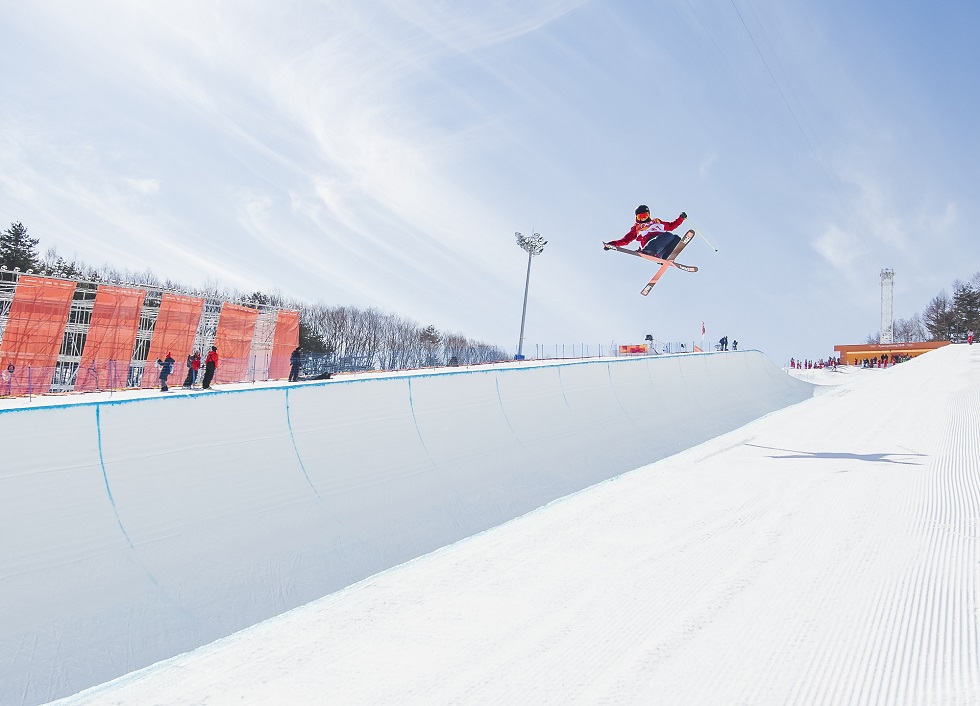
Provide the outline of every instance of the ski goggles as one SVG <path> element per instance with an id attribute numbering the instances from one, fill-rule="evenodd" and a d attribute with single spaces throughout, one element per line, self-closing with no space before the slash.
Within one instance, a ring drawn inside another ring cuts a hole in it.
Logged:
<path id="1" fill-rule="evenodd" d="M 645 212 L 636 215 L 636 220 L 640 221 L 645 220 L 649 220 L 650 216 L 649 212 Z"/>

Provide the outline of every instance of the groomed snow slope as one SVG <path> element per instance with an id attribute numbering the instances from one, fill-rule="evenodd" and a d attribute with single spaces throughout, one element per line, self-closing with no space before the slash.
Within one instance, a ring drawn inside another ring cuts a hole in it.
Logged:
<path id="1" fill-rule="evenodd" d="M 0 410 L 4 463 L 0 472 L 0 704 L 34 704 L 63 696 L 194 648 L 305 603 L 408 560 L 500 524 L 568 494 L 695 445 L 811 395 L 813 387 L 787 376 L 758 351 L 601 361 L 398 376 L 257 389 Z"/>
<path id="2" fill-rule="evenodd" d="M 313 704 L 578 703 L 807 705 L 894 704 L 980 704 L 980 647 L 978 643 L 978 583 L 980 579 L 980 346 L 950 346 L 887 370 L 849 370 L 840 376 L 849 383 L 656 463 L 621 476 L 197 650 L 67 700 L 65 704 Z"/>

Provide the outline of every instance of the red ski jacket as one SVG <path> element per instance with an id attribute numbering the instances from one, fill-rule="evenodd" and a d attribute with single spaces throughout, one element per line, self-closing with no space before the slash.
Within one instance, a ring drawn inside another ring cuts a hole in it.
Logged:
<path id="1" fill-rule="evenodd" d="M 218 359 L 218 355 L 215 351 L 211 351 L 206 355 L 205 363 L 213 363 L 215 367 L 217 367 Z"/>
<path id="2" fill-rule="evenodd" d="M 676 228 L 685 220 L 682 216 L 675 220 L 670 222 L 665 222 L 660 219 L 651 219 L 642 222 L 637 221 L 627 234 L 622 238 L 618 240 L 612 241 L 609 244 L 614 246 L 623 247 L 637 239 L 641 249 L 649 240 L 663 232 L 668 232 L 672 231 Z"/>

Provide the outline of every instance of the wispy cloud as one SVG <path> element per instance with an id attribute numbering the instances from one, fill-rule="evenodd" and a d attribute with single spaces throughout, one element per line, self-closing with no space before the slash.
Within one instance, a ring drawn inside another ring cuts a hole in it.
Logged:
<path id="1" fill-rule="evenodd" d="M 133 190 L 145 195 L 156 194 L 160 189 L 160 184 L 159 180 L 153 179 L 146 179 L 126 178 L 125 181 Z"/>
<path id="2" fill-rule="evenodd" d="M 537 228 L 552 242 L 534 264 L 529 337 L 585 339 L 685 335 L 710 309 L 718 327 L 727 319 L 766 335 L 752 319 L 779 320 L 776 304 L 743 303 L 731 282 L 744 277 L 763 293 L 775 274 L 792 272 L 792 286 L 818 293 L 839 282 L 871 297 L 879 266 L 916 267 L 923 236 L 950 248 L 958 262 L 968 262 L 977 248 L 954 226 L 975 219 L 967 181 L 932 159 L 940 137 L 911 129 L 930 125 L 920 100 L 898 113 L 882 98 L 867 64 L 889 66 L 887 36 L 872 48 L 831 30 L 840 24 L 834 6 L 757 7 L 743 27 L 734 11 L 696 0 L 669 11 L 640 3 L 598 5 L 580 0 L 507 0 L 479 5 L 431 0 L 244 0 L 234 5 L 198 0 L 151 4 L 109 0 L 95 4 L 20 3 L 7 9 L 0 23 L 32 51 L 0 47 L 0 60 L 19 69 L 0 75 L 0 88 L 20 101 L 0 116 L 0 208 L 49 244 L 136 270 L 148 266 L 192 284 L 210 276 L 242 288 L 277 287 L 299 297 L 388 308 L 456 330 L 507 340 L 515 340 L 527 259 L 513 242 L 513 231 Z M 703 268 L 695 277 L 668 277 L 648 299 L 636 295 L 648 275 L 643 263 L 602 253 L 599 242 L 625 233 L 638 202 L 690 212 L 723 247 L 718 255 L 697 241 L 688 258 Z M 649 30 L 669 39 L 650 41 Z"/>

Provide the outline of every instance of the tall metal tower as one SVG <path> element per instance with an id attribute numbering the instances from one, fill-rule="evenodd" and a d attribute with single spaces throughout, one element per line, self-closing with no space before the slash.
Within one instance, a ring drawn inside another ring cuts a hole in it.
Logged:
<path id="1" fill-rule="evenodd" d="M 894 336 L 893 297 L 894 291 L 894 272 L 891 268 L 881 269 L 880 275 L 881 279 L 881 312 L 880 343 L 885 344 L 893 344 Z"/>
<path id="2" fill-rule="evenodd" d="M 541 254 L 547 242 L 539 233 L 533 232 L 531 236 L 524 236 L 521 232 L 516 232 L 515 234 L 518 245 L 528 253 L 528 263 L 520 334 L 517 354 L 514 360 L 524 360 L 523 349 L 525 321 L 528 296 L 529 282 L 531 263 L 532 257 Z"/>

